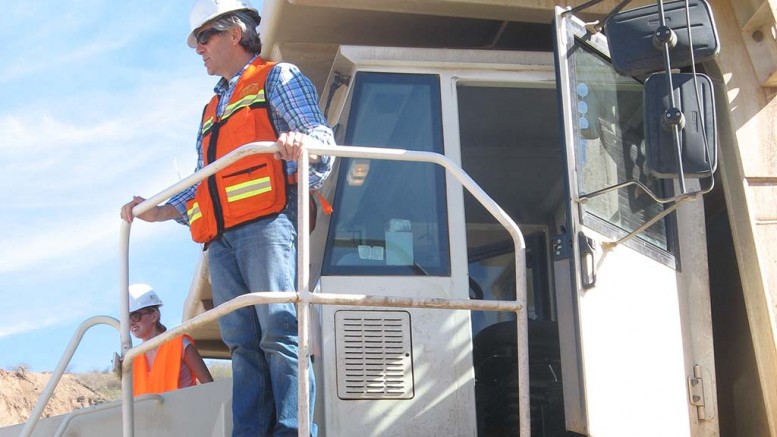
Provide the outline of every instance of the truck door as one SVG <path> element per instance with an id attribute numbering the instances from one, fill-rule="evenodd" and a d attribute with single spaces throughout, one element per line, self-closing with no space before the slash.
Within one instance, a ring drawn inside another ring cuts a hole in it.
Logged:
<path id="1" fill-rule="evenodd" d="M 682 204 L 676 211 L 651 224 L 651 219 L 673 204 L 661 203 L 639 184 L 624 184 L 636 179 L 659 198 L 670 197 L 674 191 L 672 180 L 654 179 L 645 168 L 641 79 L 619 76 L 611 66 L 605 37 L 600 33 L 591 34 L 584 23 L 556 7 L 556 64 L 567 181 L 566 224 L 552 240 L 567 429 L 593 436 L 718 436 L 715 402 L 714 367 L 703 207 L 701 199 Z M 614 245 L 610 244 L 632 233 L 634 237 Z"/>

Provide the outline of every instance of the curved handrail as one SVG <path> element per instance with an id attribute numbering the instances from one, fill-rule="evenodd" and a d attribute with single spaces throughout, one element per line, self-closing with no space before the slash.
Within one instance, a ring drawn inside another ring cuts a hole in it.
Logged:
<path id="1" fill-rule="evenodd" d="M 120 288 L 122 355 L 123 437 L 134 437 L 134 413 L 132 398 L 132 361 L 138 355 L 168 340 L 241 307 L 267 302 L 293 302 L 298 306 L 299 357 L 307 357 L 309 349 L 308 338 L 309 304 L 326 304 L 482 310 L 512 311 L 516 313 L 518 360 L 520 437 L 530 437 L 528 350 L 528 318 L 525 309 L 527 298 L 525 263 L 525 244 L 519 228 L 506 212 L 459 167 L 446 157 L 437 153 L 394 149 L 345 146 L 321 146 L 308 146 L 298 161 L 298 286 L 296 292 L 256 292 L 243 295 L 204 313 L 132 349 L 129 333 L 128 287 L 130 222 L 122 221 L 120 233 L 120 257 L 121 261 Z M 427 162 L 442 166 L 466 188 L 510 233 L 515 248 L 516 276 L 516 301 L 482 301 L 433 298 L 411 298 L 392 296 L 346 295 L 327 293 L 312 293 L 308 290 L 309 266 L 308 230 L 309 226 L 308 153 L 323 155 L 401 161 Z M 273 142 L 255 142 L 246 144 L 134 207 L 132 212 L 135 217 L 238 160 L 251 154 L 276 152 L 278 146 Z M 308 360 L 299 358 L 298 417 L 309 417 Z M 309 424 L 307 420 L 299 420 L 299 436 L 309 435 Z"/>
<path id="2" fill-rule="evenodd" d="M 40 396 L 21 432 L 20 437 L 27 437 L 31 435 L 52 395 L 66 369 L 86 331 L 92 327 L 101 324 L 111 325 L 120 332 L 120 325 L 118 320 L 109 316 L 94 316 L 81 323 L 74 334 L 70 342 Z"/>

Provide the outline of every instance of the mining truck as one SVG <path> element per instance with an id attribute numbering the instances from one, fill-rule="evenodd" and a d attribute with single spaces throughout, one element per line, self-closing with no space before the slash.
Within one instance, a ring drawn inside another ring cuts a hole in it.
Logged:
<path id="1" fill-rule="evenodd" d="M 131 396 L 132 358 L 173 335 L 189 332 L 206 358 L 230 359 L 218 332 L 217 317 L 238 307 L 281 299 L 298 304 L 301 355 L 312 357 L 312 365 L 300 367 L 301 388 L 309 371 L 317 380 L 315 420 L 321 436 L 696 436 L 777 436 L 777 178 L 777 4 L 775 0 L 584 1 L 509 0 L 265 0 L 261 16 L 262 58 L 296 64 L 317 86 L 322 111 L 335 132 L 337 147 L 308 150 L 337 156 L 335 167 L 320 193 L 333 208 L 310 208 L 307 190 L 300 191 L 298 290 L 270 294 L 259 290 L 214 308 L 205 257 L 197 266 L 180 325 L 168 331 L 169 336 L 132 347 L 127 322 L 99 315 L 83 323 L 28 423 L 0 430 L 0 436 L 223 436 L 231 434 L 231 381 L 225 380 L 157 395 Z M 125 391 L 121 400 L 38 421 L 42 408 L 84 330 L 99 323 L 114 325 L 123 341 L 114 361 Z M 198 181 L 225 163 L 218 161 L 136 206 L 137 214 Z M 125 311 L 129 265 L 124 255 L 116 304 Z M 223 160 L 272 150 L 272 144 L 248 144 Z M 121 240 L 132 250 L 126 223 Z M 299 412 L 308 414 L 303 395 Z"/>

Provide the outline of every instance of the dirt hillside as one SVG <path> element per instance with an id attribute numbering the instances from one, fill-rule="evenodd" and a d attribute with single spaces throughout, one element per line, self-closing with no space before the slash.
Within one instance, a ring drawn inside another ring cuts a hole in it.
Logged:
<path id="1" fill-rule="evenodd" d="M 15 370 L 0 370 L 0 427 L 25 422 L 28 418 L 37 401 L 40 394 L 45 387 L 50 377 L 50 373 L 44 373 L 30 372 L 23 368 L 19 368 Z M 43 417 L 54 416 L 70 412 L 76 409 L 92 406 L 110 400 L 106 396 L 88 385 L 83 379 L 89 379 L 70 374 L 65 374 L 44 411 Z M 114 375 L 104 374 L 105 378 L 117 379 Z"/>

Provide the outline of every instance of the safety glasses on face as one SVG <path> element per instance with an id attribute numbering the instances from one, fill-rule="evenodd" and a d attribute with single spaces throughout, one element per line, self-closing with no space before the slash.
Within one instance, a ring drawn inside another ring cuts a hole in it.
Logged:
<path id="1" fill-rule="evenodd" d="M 203 30 L 196 35 L 196 40 L 197 44 L 202 45 L 207 45 L 211 38 L 215 35 L 223 33 L 224 31 L 213 28 Z"/>
<path id="2" fill-rule="evenodd" d="M 129 317 L 132 322 L 140 322 L 140 321 L 144 315 L 152 313 L 154 309 L 148 310 L 141 309 L 141 310 L 136 311 L 129 314 Z"/>

